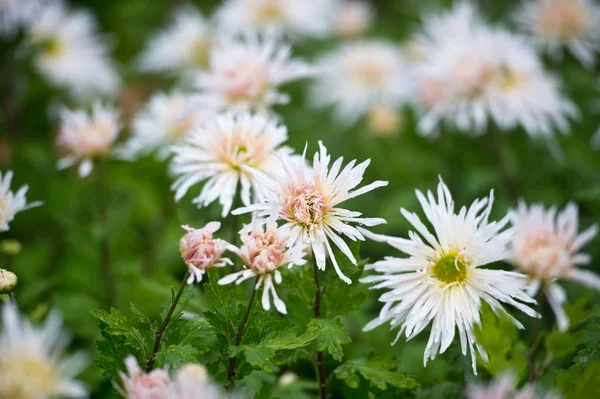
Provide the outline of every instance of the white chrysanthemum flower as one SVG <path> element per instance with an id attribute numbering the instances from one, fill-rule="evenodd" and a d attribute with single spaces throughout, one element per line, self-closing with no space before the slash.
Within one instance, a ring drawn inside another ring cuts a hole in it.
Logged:
<path id="1" fill-rule="evenodd" d="M 562 52 L 565 47 L 587 68 L 594 68 L 596 55 L 600 50 L 600 6 L 589 0 L 535 0 L 524 2 L 516 17 L 521 29 L 529 34 L 538 46 L 549 51 L 550 55 L 557 59 L 562 58 Z"/>
<path id="2" fill-rule="evenodd" d="M 43 204 L 39 201 L 27 204 L 26 195 L 29 187 L 26 185 L 23 186 L 15 193 L 10 190 L 11 180 L 12 182 L 13 172 L 9 170 L 4 175 L 4 178 L 0 171 L 0 232 L 9 230 L 9 224 L 14 218 L 17 213 Z"/>
<path id="3" fill-rule="evenodd" d="M 85 110 L 70 110 L 66 108 L 62 109 L 60 113 L 61 122 L 59 134 L 57 140 L 57 146 L 66 153 L 58 162 L 57 169 L 63 169 L 79 163 L 78 173 L 81 178 L 86 177 L 93 171 L 93 159 L 104 157 L 108 155 L 114 142 L 117 138 L 121 127 L 117 111 L 108 106 L 104 106 L 99 102 L 95 102 L 89 115 Z"/>
<path id="4" fill-rule="evenodd" d="M 116 386 L 117 391 L 126 399 L 193 399 L 201 398 L 204 399 L 217 399 L 222 397 L 221 393 L 217 387 L 211 382 L 205 367 L 198 364 L 187 364 L 177 371 L 174 378 L 170 376 L 167 368 L 163 369 L 156 369 L 149 372 L 144 372 L 140 367 L 135 357 L 131 355 L 125 359 L 126 373 L 118 372 L 123 384 L 123 388 Z"/>
<path id="5" fill-rule="evenodd" d="M 31 21 L 36 16 L 38 11 L 42 4 L 42 0 L 0 0 L 0 36 L 14 36 L 18 30 Z"/>
<path id="6" fill-rule="evenodd" d="M 80 97 L 89 97 L 99 94 L 113 94 L 119 87 L 119 78 L 108 54 L 108 46 L 97 36 L 96 22 L 90 13 L 82 10 L 74 11 L 69 11 L 61 1 L 46 2 L 36 17 L 32 19 L 27 28 L 27 35 L 28 41 L 40 47 L 40 52 L 36 55 L 35 64 L 39 71 L 55 85 L 66 87 L 74 95 Z"/>
<path id="7" fill-rule="evenodd" d="M 261 171 L 271 177 L 283 172 L 273 151 L 283 148 L 287 153 L 292 151 L 286 147 L 280 147 L 287 139 L 287 127 L 278 124 L 276 119 L 257 114 L 242 113 L 238 115 L 226 114 L 207 121 L 188 136 L 183 144 L 173 148 L 174 155 L 171 165 L 172 172 L 180 177 L 172 184 L 172 189 L 176 190 L 175 199 L 179 201 L 192 186 L 206 180 L 200 194 L 192 201 L 200 207 L 206 206 L 218 199 L 222 209 L 222 216 L 225 217 L 229 212 L 239 189 L 239 194 L 244 205 L 251 204 L 251 191 L 256 201 L 264 198 L 265 187 L 246 167 Z"/>
<path id="8" fill-rule="evenodd" d="M 221 239 L 213 238 L 213 234 L 221 228 L 221 222 L 210 222 L 200 229 L 196 229 L 186 225 L 181 227 L 188 232 L 180 239 L 179 247 L 181 256 L 184 263 L 188 266 L 190 275 L 186 283 L 191 285 L 194 281 L 201 282 L 204 274 L 208 268 L 215 267 L 223 267 L 228 264 L 233 264 L 230 259 L 221 257 L 226 250 L 234 251 L 235 247 Z"/>
<path id="9" fill-rule="evenodd" d="M 357 0 L 336 0 L 334 13 L 332 31 L 338 36 L 345 38 L 354 38 L 363 35 L 370 27 L 374 18 L 374 13 L 371 5 L 365 1 Z"/>
<path id="10" fill-rule="evenodd" d="M 493 200 L 493 191 L 485 198 L 476 200 L 469 208 L 463 206 L 457 214 L 452 197 L 446 185 L 440 180 L 437 189 L 437 200 L 430 191 L 426 196 L 417 189 L 416 194 L 427 219 L 433 228 L 433 235 L 415 213 L 401 209 L 401 213 L 414 227 L 418 233 L 409 232 L 409 239 L 392 237 L 365 232 L 366 237 L 386 243 L 407 254 L 408 258 L 389 257 L 366 267 L 383 274 L 365 277 L 360 281 L 368 283 L 377 283 L 373 288 L 388 288 L 388 292 L 382 294 L 379 300 L 385 303 L 378 318 L 367 324 L 363 330 L 368 331 L 389 321 L 392 329 L 400 327 L 396 340 L 403 334 L 410 340 L 432 323 L 431 333 L 424 354 L 424 363 L 446 350 L 452 342 L 457 327 L 463 355 L 471 354 L 473 369 L 476 375 L 476 349 L 485 362 L 488 356 L 477 342 L 474 331 L 476 325 L 480 325 L 480 310 L 482 301 L 486 302 L 496 314 L 507 314 L 501 302 L 511 305 L 530 316 L 539 317 L 537 313 L 524 303 L 536 303 L 527 293 L 527 277 L 519 273 L 480 268 L 485 265 L 505 259 L 509 254 L 506 246 L 513 234 L 511 229 L 501 231 L 508 222 L 508 216 L 500 221 L 488 222 Z M 517 327 L 524 328 L 520 322 L 509 316 Z"/>
<path id="11" fill-rule="evenodd" d="M 227 111 L 245 111 L 249 110 L 264 111 L 275 105 L 289 103 L 289 97 L 278 90 L 280 85 L 309 76 L 312 71 L 308 65 L 298 60 L 290 59 L 291 48 L 269 39 L 261 40 L 255 36 L 250 35 L 242 40 L 228 40 L 215 47 L 211 55 L 209 71 L 202 71 L 197 74 L 196 85 L 200 92 L 197 98 L 200 105 Z"/>
<path id="12" fill-rule="evenodd" d="M 150 41 L 145 50 L 138 59 L 138 66 L 142 71 L 173 72 L 182 72 L 198 69 L 205 69 L 209 66 L 210 53 L 214 40 L 213 34 L 208 22 L 195 8 L 188 6 L 177 11 L 170 26 L 156 34 Z"/>
<path id="13" fill-rule="evenodd" d="M 569 130 L 569 118 L 575 118 L 578 114 L 576 106 L 561 93 L 559 82 L 545 71 L 532 46 L 523 38 L 506 31 L 485 26 L 470 5 L 463 4 L 448 14 L 427 20 L 423 35 L 415 40 L 418 55 L 413 65 L 413 76 L 416 86 L 416 102 L 420 117 L 418 129 L 424 135 L 435 133 L 442 123 L 463 131 L 472 131 L 478 134 L 483 134 L 491 121 L 495 122 L 503 130 L 509 130 L 521 126 L 532 136 L 552 136 L 555 129 L 566 134 Z"/>
<path id="14" fill-rule="evenodd" d="M 219 280 L 219 284 L 223 285 L 235 282 L 239 284 L 244 281 L 255 276 L 259 277 L 254 289 L 258 290 L 263 285 L 262 305 L 265 310 L 270 310 L 271 296 L 276 309 L 283 314 L 288 314 L 285 304 L 278 296 L 275 289 L 275 283 L 281 283 L 282 277 L 279 268 L 286 265 L 290 267 L 297 265 L 302 265 L 306 263 L 304 250 L 305 246 L 297 241 L 293 246 L 287 247 L 290 238 L 291 230 L 278 227 L 274 219 L 262 220 L 254 219 L 252 223 L 244 226 L 240 233 L 242 245 L 239 249 L 234 250 L 244 263 L 244 270 L 233 273 Z"/>
<path id="15" fill-rule="evenodd" d="M 165 160 L 170 154 L 170 146 L 174 144 L 181 144 L 194 128 L 201 125 L 204 121 L 213 117 L 214 112 L 209 110 L 192 111 L 190 107 L 190 99 L 189 95 L 177 92 L 172 94 L 159 93 L 154 95 L 140 112 L 134 118 L 132 124 L 132 134 L 124 145 L 118 150 L 118 154 L 124 158 L 133 160 L 140 156 L 145 155 L 153 151 L 157 151 L 158 160 Z"/>
<path id="16" fill-rule="evenodd" d="M 275 217 L 285 222 L 281 229 L 290 231 L 290 239 L 288 245 L 300 244 L 311 247 L 319 269 L 324 270 L 326 265 L 326 254 L 328 254 L 336 272 L 343 281 L 350 284 L 351 280 L 342 273 L 335 258 L 330 239 L 355 266 L 357 263 L 350 249 L 340 235 L 344 235 L 353 240 L 364 240 L 364 235 L 349 223 L 373 226 L 385 223 L 383 218 L 361 218 L 361 213 L 337 207 L 343 202 L 388 184 L 384 181 L 377 181 L 354 190 L 361 183 L 364 173 L 371 160 L 367 160 L 357 165 L 354 159 L 342 169 L 343 158 L 338 158 L 330 168 L 331 158 L 323 144 L 319 140 L 319 152 L 315 153 L 312 170 L 308 170 L 303 163 L 297 162 L 289 155 L 281 151 L 277 155 L 281 162 L 284 172 L 280 177 L 270 178 L 260 171 L 251 171 L 267 188 L 264 201 L 235 210 L 231 214 L 257 212 L 257 217 Z"/>
<path id="17" fill-rule="evenodd" d="M 330 29 L 330 23 L 334 3 L 330 0 L 228 0 L 217 10 L 216 19 L 220 30 L 228 34 L 245 33 L 253 31 L 278 38 L 283 36 L 292 37 L 302 36 L 307 37 L 323 37 L 327 35 Z"/>
<path id="18" fill-rule="evenodd" d="M 2 329 L 0 335 L 0 397 L 4 398 L 35 399 L 44 399 L 58 397 L 87 397 L 87 392 L 83 385 L 73 378 L 84 368 L 87 362 L 82 354 L 77 354 L 63 359 L 63 352 L 70 340 L 61 329 L 62 322 L 61 318 L 55 314 L 51 314 L 41 328 L 34 327 L 27 321 L 21 319 L 17 309 L 13 304 L 5 304 L 2 309 Z"/>
<path id="19" fill-rule="evenodd" d="M 374 107 L 383 106 L 398 108 L 409 98 L 409 82 L 407 78 L 407 69 L 400 49 L 391 43 L 380 41 L 361 41 L 346 44 L 323 57 L 318 63 L 318 74 L 311 91 L 309 99 L 310 103 L 319 106 L 333 106 L 337 117 L 340 121 L 349 124 L 364 116 Z"/>
<path id="20" fill-rule="evenodd" d="M 536 392 L 535 385 L 529 383 L 520 389 L 516 389 L 517 379 L 515 375 L 508 373 L 501 376 L 493 380 L 487 385 L 476 384 L 470 383 L 466 390 L 466 398 L 469 399 L 561 399 L 560 395 L 550 392 L 541 394 Z"/>
<path id="21" fill-rule="evenodd" d="M 511 221 L 514 227 L 515 235 L 510 245 L 511 250 L 510 261 L 522 271 L 528 274 L 532 280 L 530 294 L 534 297 L 542 285 L 546 296 L 556 317 L 559 330 L 564 332 L 569 326 L 569 320 L 563 309 L 563 305 L 566 301 L 566 294 L 562 287 L 556 283 L 556 279 L 564 279 L 574 281 L 600 291 L 600 277 L 590 271 L 578 269 L 577 266 L 589 264 L 591 260 L 589 255 L 579 251 L 597 235 L 598 228 L 595 224 L 578 234 L 578 209 L 575 204 L 569 203 L 562 212 L 557 213 L 556 207 L 552 207 L 546 210 L 542 204 L 533 204 L 528 207 L 524 202 L 520 202 L 518 208 L 510 213 Z"/>

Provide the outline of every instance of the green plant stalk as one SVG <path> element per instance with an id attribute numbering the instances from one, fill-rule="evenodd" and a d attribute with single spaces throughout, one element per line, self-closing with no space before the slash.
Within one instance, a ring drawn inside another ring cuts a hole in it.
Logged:
<path id="1" fill-rule="evenodd" d="M 324 360 L 324 351 L 317 351 L 316 358 L 316 362 L 318 373 L 320 399 L 327 399 L 327 377 L 325 365 Z M 315 298 L 313 306 L 314 316 L 317 320 L 321 315 L 320 311 L 321 299 L 321 289 L 318 277 L 318 268 L 317 264 L 316 259 L 313 254 L 313 265 L 315 285 Z"/>
<path id="2" fill-rule="evenodd" d="M 98 204 L 98 215 L 99 221 L 103 229 L 100 245 L 100 264 L 102 273 L 103 283 L 105 291 L 105 299 L 109 308 L 115 304 L 115 292 L 113 275 L 111 266 L 110 245 L 106 230 L 108 222 L 108 207 L 105 190 L 104 167 L 104 162 L 102 159 L 97 165 L 96 189 L 96 193 Z"/>

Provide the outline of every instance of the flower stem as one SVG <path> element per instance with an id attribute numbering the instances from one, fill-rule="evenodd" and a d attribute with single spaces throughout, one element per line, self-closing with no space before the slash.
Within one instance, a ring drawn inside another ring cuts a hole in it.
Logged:
<path id="1" fill-rule="evenodd" d="M 538 369 L 536 366 L 536 358 L 537 342 L 538 333 L 540 329 L 541 325 L 541 318 L 536 318 L 533 320 L 530 339 L 530 349 L 528 355 L 529 382 L 534 383 L 538 377 Z M 538 308 L 538 313 L 542 314 L 542 308 L 544 296 L 540 292 L 537 296 Z"/>
<path id="2" fill-rule="evenodd" d="M 8 294 L 9 301 L 12 303 L 14 303 L 14 298 L 12 293 L 10 291 Z"/>
<path id="3" fill-rule="evenodd" d="M 170 309 L 166 315 L 164 320 L 159 329 L 155 331 L 155 340 L 153 349 L 146 367 L 147 372 L 151 371 L 154 367 L 155 359 L 157 353 L 160 347 L 160 343 L 163 335 L 178 303 L 187 285 L 187 272 L 183 278 L 178 291 L 175 297 L 172 302 Z"/>
<path id="4" fill-rule="evenodd" d="M 110 245 L 108 237 L 107 225 L 108 223 L 108 215 L 107 217 L 108 208 L 105 190 L 104 168 L 103 161 L 99 161 L 97 167 L 96 190 L 98 205 L 98 213 L 99 221 L 102 227 L 102 235 L 100 245 L 100 262 L 102 273 L 103 283 L 105 291 L 105 299 L 109 308 L 115 303 L 115 293 L 113 275 L 111 267 L 110 250 Z"/>
<path id="5" fill-rule="evenodd" d="M 244 330 L 248 320 L 249 316 L 254 300 L 256 293 L 256 286 L 258 282 L 259 277 L 257 276 L 254 283 L 250 298 L 247 305 L 244 316 L 238 329 L 236 335 L 235 346 L 239 346 L 241 344 Z M 227 374 L 227 379 L 232 382 L 232 385 L 229 387 L 233 387 L 233 379 L 236 373 L 235 370 L 236 361 L 236 357 L 229 357 L 229 362 Z"/>
<path id="6" fill-rule="evenodd" d="M 318 351 L 316 355 L 316 361 L 318 372 L 319 385 L 320 399 L 327 399 L 327 377 L 324 360 L 324 351 Z M 313 255 L 313 265 L 315 285 L 315 297 L 313 306 L 314 316 L 317 320 L 321 316 L 320 312 L 321 298 L 321 289 L 318 277 L 318 268 L 316 259 Z"/>

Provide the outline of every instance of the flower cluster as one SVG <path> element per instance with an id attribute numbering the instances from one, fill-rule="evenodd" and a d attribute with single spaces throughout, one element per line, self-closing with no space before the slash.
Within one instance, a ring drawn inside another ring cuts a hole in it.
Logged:
<path id="1" fill-rule="evenodd" d="M 127 373 L 119 372 L 123 383 L 123 388 L 118 388 L 119 392 L 127 399 L 148 399 L 152 398 L 169 399 L 192 399 L 196 398 L 211 399 L 218 399 L 224 397 L 218 388 L 210 380 L 206 368 L 198 364 L 186 364 L 179 369 L 174 378 L 171 377 L 166 369 L 156 369 L 146 373 L 141 370 L 135 357 L 130 355 L 126 358 L 125 362 Z"/>

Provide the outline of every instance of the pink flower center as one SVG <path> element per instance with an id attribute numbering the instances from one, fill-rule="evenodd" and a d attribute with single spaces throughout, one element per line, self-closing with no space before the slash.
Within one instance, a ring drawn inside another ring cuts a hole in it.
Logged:
<path id="1" fill-rule="evenodd" d="M 188 233 L 180 240 L 180 252 L 185 264 L 194 266 L 202 270 L 213 265 L 221 256 L 225 249 L 225 245 L 219 240 L 213 240 L 212 233 L 199 229 Z"/>
<path id="2" fill-rule="evenodd" d="M 281 200 L 281 217 L 286 220 L 307 227 L 320 224 L 327 213 L 331 208 L 330 199 L 326 197 L 321 188 L 313 183 L 301 183 L 287 188 Z"/>
<path id="3" fill-rule="evenodd" d="M 553 37 L 565 39 L 569 39 L 578 36 L 587 29 L 591 21 L 591 15 L 585 6 L 574 0 L 553 0 L 555 1 L 545 2 L 541 7 L 538 22 L 542 31 L 546 34 Z"/>
<path id="4" fill-rule="evenodd" d="M 268 89 L 268 78 L 263 66 L 259 63 L 241 60 L 241 61 L 225 72 L 225 78 L 227 83 L 226 92 L 228 98 L 231 103 L 235 103 L 243 101 L 248 101 L 255 104 L 260 102 Z"/>
<path id="5" fill-rule="evenodd" d="M 250 267 L 256 270 L 261 274 L 271 272 L 281 265 L 281 264 L 285 250 L 285 241 L 279 238 L 275 232 L 271 231 L 268 231 L 264 233 L 258 233 L 252 234 L 250 241 L 246 243 L 248 249 L 249 257 L 248 262 Z"/>
<path id="6" fill-rule="evenodd" d="M 267 135 L 262 131 L 250 131 L 235 126 L 231 134 L 222 135 L 220 139 L 215 141 L 213 150 L 219 160 L 232 166 L 233 168 L 238 169 L 242 166 L 258 167 L 270 154 L 271 147 L 267 140 Z"/>
<path id="7" fill-rule="evenodd" d="M 548 234 L 532 238 L 519 248 L 520 262 L 525 271 L 534 276 L 540 276 L 546 278 L 550 278 L 557 277 L 570 268 L 570 258 L 568 244 L 565 240 L 553 234 Z"/>

